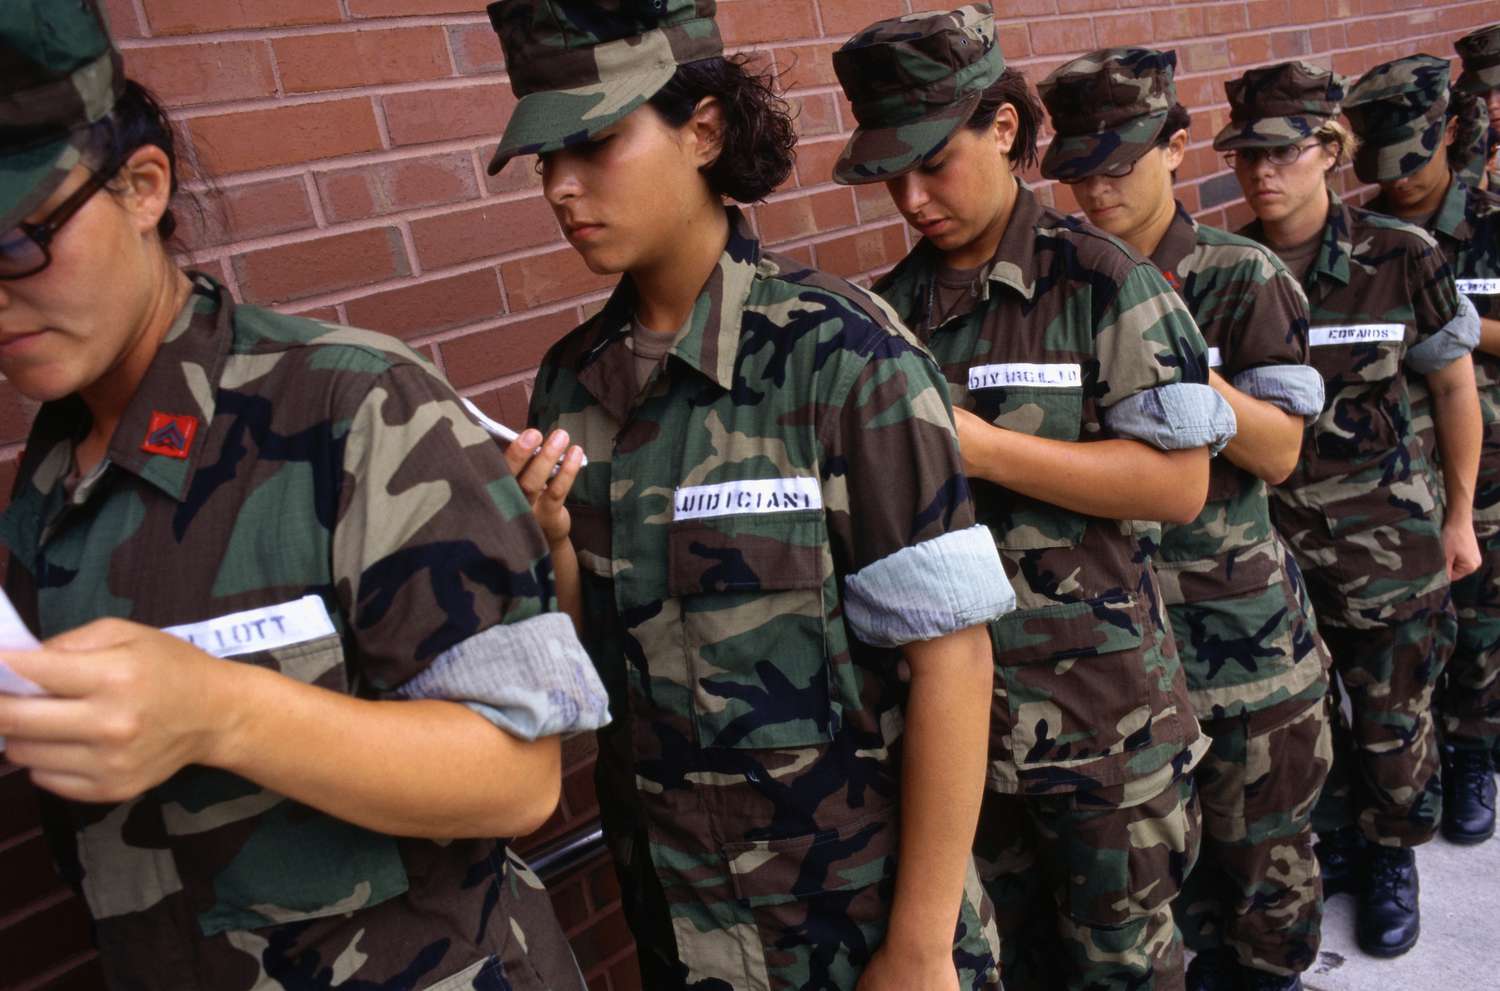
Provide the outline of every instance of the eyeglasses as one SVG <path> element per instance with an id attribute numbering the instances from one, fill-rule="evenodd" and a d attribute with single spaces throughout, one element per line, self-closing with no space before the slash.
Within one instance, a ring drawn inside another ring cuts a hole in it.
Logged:
<path id="1" fill-rule="evenodd" d="M 34 224 L 22 222 L 0 237 L 0 280 L 17 280 L 37 274 L 48 267 L 52 260 L 50 245 L 60 230 L 93 196 L 110 182 L 120 169 L 120 162 L 93 173 L 86 182 L 70 195 L 39 223 Z"/>
<path id="2" fill-rule="evenodd" d="M 1084 176 L 1061 178 L 1057 181 L 1067 185 L 1076 185 L 1096 176 L 1117 179 L 1130 175 L 1140 159 L 1138 158 L 1126 163 L 1117 163 L 1107 168 L 1096 171 Z"/>
<path id="3" fill-rule="evenodd" d="M 1321 146 L 1322 142 L 1316 140 L 1308 144 L 1296 144 L 1282 145 L 1269 148 L 1254 148 L 1232 149 L 1223 154 L 1224 161 L 1232 168 L 1237 168 L 1242 165 L 1248 168 L 1256 166 L 1263 158 L 1276 168 L 1284 168 L 1297 162 L 1307 151 Z"/>

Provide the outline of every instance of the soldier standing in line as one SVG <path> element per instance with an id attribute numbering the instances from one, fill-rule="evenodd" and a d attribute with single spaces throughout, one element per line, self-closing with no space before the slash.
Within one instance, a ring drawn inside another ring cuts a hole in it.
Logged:
<path id="1" fill-rule="evenodd" d="M 1460 124 L 1450 98 L 1448 61 L 1418 54 L 1373 67 L 1351 89 L 1343 107 L 1361 144 L 1353 165 L 1361 181 L 1380 184 L 1380 195 L 1366 207 L 1422 227 L 1435 239 L 1455 277 L 1458 291 L 1472 302 L 1480 316 L 1480 341 L 1473 358 L 1482 409 L 1485 435 L 1472 511 L 1481 557 L 1480 569 L 1452 585 L 1458 619 L 1457 639 L 1434 702 L 1442 733 L 1443 836 L 1456 843 L 1480 843 L 1494 834 L 1496 789 L 1490 752 L 1500 743 L 1500 197 L 1466 186 L 1450 168 L 1449 158 Z M 1422 440 L 1425 454 L 1441 478 L 1441 463 L 1434 439 L 1430 395 L 1424 380 L 1408 372 L 1414 426 Z"/>
<path id="2" fill-rule="evenodd" d="M 1159 587 L 1149 565 L 1154 527 L 1127 522 L 1151 516 L 1186 524 L 1200 513 L 1207 488 L 1209 457 L 1233 435 L 1232 410 L 1206 383 L 1206 348 L 1185 307 L 1157 270 L 1102 233 L 1044 207 L 1013 173 L 1034 156 L 1043 112 L 1024 77 L 1003 65 L 989 6 L 972 5 L 951 12 L 891 18 L 861 31 L 834 55 L 834 66 L 860 125 L 836 166 L 835 178 L 846 183 L 884 182 L 896 206 L 924 239 L 876 288 L 936 355 L 954 396 L 960 443 L 981 520 L 990 527 L 1018 596 L 1018 611 L 991 626 L 997 675 L 991 724 L 990 779 L 975 849 L 1001 924 L 1004 980 L 1013 988 L 1181 988 L 1184 956 L 1169 905 L 1197 853 L 1200 822 L 1190 772 L 1208 746 L 1193 715 Z"/>
<path id="3" fill-rule="evenodd" d="M 1449 506 L 1471 506 L 1481 427 L 1470 356 L 1479 325 L 1431 238 L 1415 227 L 1340 203 L 1328 185 L 1330 174 L 1353 153 L 1356 139 L 1336 120 L 1344 90 L 1341 78 L 1306 62 L 1289 62 L 1252 70 L 1227 85 L 1232 119 L 1213 141 L 1231 165 L 1258 219 L 1239 232 L 1273 249 L 1301 281 L 1309 301 L 1312 364 L 1325 379 L 1325 407 L 1304 437 L 1302 458 L 1288 481 L 1272 490 L 1274 521 L 1291 546 L 1308 584 L 1319 626 L 1353 713 L 1352 730 L 1334 733 L 1334 765 L 1313 818 L 1326 895 L 1359 884 L 1358 942 L 1370 954 L 1393 957 L 1409 950 L 1420 934 L 1415 848 L 1437 831 L 1441 797 L 1431 699 L 1445 660 L 1442 646 L 1453 625 L 1448 582 L 1475 570 L 1478 554 L 1469 512 L 1451 512 L 1441 526 L 1420 444 L 1411 427 L 1404 368 L 1425 375 L 1432 392 Z"/>
<path id="4" fill-rule="evenodd" d="M 1470 33 L 1455 42 L 1455 49 L 1460 58 L 1463 71 L 1454 88 L 1459 92 L 1484 102 L 1489 126 L 1487 140 L 1477 167 L 1487 175 L 1489 189 L 1500 192 L 1500 24 L 1494 24 Z M 1482 183 L 1469 183 L 1476 188 L 1486 188 Z"/>
<path id="5" fill-rule="evenodd" d="M 0 85 L 6 106 L 0 196 L 0 371 L 23 395 L 41 402 L 0 532 L 11 556 L 5 588 L 45 645 L 3 659 L 46 694 L 0 697 L 0 736 L 44 794 L 47 828 L 64 873 L 88 903 L 107 985 L 115 990 L 268 991 L 319 986 L 581 991 L 585 985 L 539 881 L 497 836 L 526 834 L 545 822 L 560 793 L 560 733 L 596 727 L 607 718 L 604 692 L 566 616 L 555 610 L 548 549 L 499 450 L 428 363 L 394 339 L 238 305 L 210 276 L 181 272 L 167 255 L 178 166 L 170 123 L 147 92 L 127 79 L 95 3 L 13 0 L 0 7 Z"/>
<path id="6" fill-rule="evenodd" d="M 557 344 L 543 360 L 532 401 L 532 424 L 566 429 L 590 458 L 562 505 L 540 503 L 545 530 L 570 537 L 581 574 L 580 630 L 610 690 L 617 723 L 602 737 L 597 779 L 603 817 L 649 989 L 956 991 L 998 987 L 996 934 L 969 852 L 983 788 L 985 739 L 992 672 L 985 626 L 1014 602 L 989 531 L 976 525 L 939 369 L 876 296 L 760 247 L 745 216 L 722 200 L 759 201 L 789 175 L 794 131 L 785 103 L 739 59 L 724 58 L 712 0 L 673 0 L 609 7 L 570 0 L 504 0 L 489 7 L 519 101 L 491 167 L 497 171 L 517 155 L 537 154 L 545 197 L 590 270 L 624 276 L 602 311 Z"/>
<path id="7" fill-rule="evenodd" d="M 1209 347 L 1209 382 L 1236 412 L 1236 435 L 1211 466 L 1207 507 L 1190 525 L 1165 525 L 1154 563 L 1175 632 L 1193 706 L 1212 747 L 1195 771 L 1203 817 L 1203 853 L 1174 909 L 1194 958 L 1187 971 L 1189 991 L 1301 989 L 1299 974 L 1316 960 L 1323 907 L 1309 819 L 1332 757 L 1326 709 L 1327 660 L 1297 566 L 1271 523 L 1267 484 L 1281 483 L 1295 468 L 1306 420 L 1323 410 L 1323 380 L 1307 363 L 1307 302 L 1299 284 L 1270 250 L 1256 242 L 1195 222 L 1173 196 L 1173 179 L 1186 151 L 1190 116 L 1175 96 L 1175 52 L 1110 48 L 1058 67 L 1039 87 L 1057 134 L 1041 164 L 1042 175 L 1069 184 L 1089 220 L 1151 260 L 1187 304 Z"/>

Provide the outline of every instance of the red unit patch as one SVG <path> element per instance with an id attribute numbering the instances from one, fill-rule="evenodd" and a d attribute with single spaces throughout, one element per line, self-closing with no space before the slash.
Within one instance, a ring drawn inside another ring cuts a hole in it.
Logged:
<path id="1" fill-rule="evenodd" d="M 187 459 L 199 424 L 196 417 L 184 415 L 175 415 L 154 411 L 146 435 L 140 449 L 151 454 L 181 459 Z"/>

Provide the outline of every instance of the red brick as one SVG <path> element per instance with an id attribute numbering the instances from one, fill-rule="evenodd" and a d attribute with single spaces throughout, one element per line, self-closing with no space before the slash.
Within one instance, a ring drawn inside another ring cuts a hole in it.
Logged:
<path id="1" fill-rule="evenodd" d="M 571 878 L 562 883 L 550 885 L 548 889 L 554 911 L 563 930 L 570 935 L 581 931 L 590 916 L 590 908 L 586 899 L 584 878 Z"/>
<path id="2" fill-rule="evenodd" d="M 1199 37 L 1204 34 L 1204 13 L 1201 7 L 1175 7 L 1168 10 L 1157 10 L 1152 12 L 1153 38 L 1160 40 L 1170 40 Z"/>
<path id="3" fill-rule="evenodd" d="M 500 203 L 492 202 L 475 208 L 414 220 L 410 223 L 418 262 L 425 270 L 436 269 L 527 248 L 553 243 L 562 237 L 550 205 L 540 198 Z"/>
<path id="4" fill-rule="evenodd" d="M 795 117 L 799 136 L 805 137 L 837 133 L 841 130 L 837 107 L 843 100 L 841 95 L 836 100 L 832 93 L 820 93 L 789 99 Z"/>
<path id="5" fill-rule="evenodd" d="M 1032 50 L 1038 54 L 1052 54 L 1082 52 L 1092 49 L 1095 44 L 1093 21 L 1088 18 L 1060 18 L 1031 22 L 1030 35 Z"/>
<path id="6" fill-rule="evenodd" d="M 609 971 L 610 991 L 644 991 L 638 962 L 634 953 L 613 965 Z"/>
<path id="7" fill-rule="evenodd" d="M 155 34 L 180 34 L 300 25 L 335 23 L 343 19 L 337 0 L 196 0 L 142 0 L 150 30 Z"/>
<path id="8" fill-rule="evenodd" d="M 446 32 L 440 27 L 342 32 L 277 38 L 271 42 L 284 88 L 289 93 L 307 93 L 363 86 L 416 82 L 451 77 L 454 72 L 448 52 Z"/>
<path id="9" fill-rule="evenodd" d="M 591 903 L 597 910 L 604 911 L 621 901 L 621 890 L 617 874 L 606 860 L 587 875 L 587 886 Z"/>
<path id="10" fill-rule="evenodd" d="M 1270 61 L 1274 58 L 1269 36 L 1264 34 L 1250 34 L 1229 39 L 1231 64 L 1242 69 Z"/>
<path id="11" fill-rule="evenodd" d="M 1227 68 L 1230 64 L 1228 44 L 1222 40 L 1195 42 L 1183 45 L 1178 50 L 1184 69 L 1195 72 Z"/>
<path id="12" fill-rule="evenodd" d="M 578 253 L 571 248 L 505 263 L 502 267 L 502 276 L 511 310 L 520 311 L 607 288 L 615 284 L 619 276 L 594 274 L 589 270 Z"/>
<path id="13" fill-rule="evenodd" d="M 188 123 L 188 131 L 204 168 L 213 173 L 222 174 L 286 165 L 376 150 L 381 145 L 371 101 L 357 98 L 193 118 Z"/>
<path id="14" fill-rule="evenodd" d="M 1272 49 L 1274 57 L 1280 60 L 1286 60 L 1298 58 L 1309 55 L 1312 51 L 1310 31 L 1304 30 L 1296 30 L 1276 33 L 1271 35 Z"/>
<path id="15" fill-rule="evenodd" d="M 833 68 L 832 55 L 839 44 L 824 44 L 800 46 L 781 50 L 778 54 L 781 65 L 779 72 L 779 83 L 787 91 L 798 88 L 837 85 L 837 78 Z"/>
<path id="16" fill-rule="evenodd" d="M 580 966 L 587 972 L 599 964 L 609 962 L 609 958 L 632 945 L 632 940 L 622 913 L 613 913 L 595 921 L 573 941 L 575 952 Z"/>
<path id="17" fill-rule="evenodd" d="M 1002 53 L 1005 58 L 1012 60 L 1024 58 L 1032 54 L 1029 33 L 1024 25 L 1018 24 L 1005 24 L 997 26 L 997 35 Z"/>
<path id="18" fill-rule="evenodd" d="M 338 306 L 322 306 L 301 310 L 288 311 L 295 315 L 309 319 L 322 321 L 330 323 L 345 324 L 349 323 L 339 311 Z"/>
<path id="19" fill-rule="evenodd" d="M 1247 30 L 1249 25 L 1247 10 L 1243 4 L 1223 4 L 1204 8 L 1204 26 L 1206 33 L 1212 35 L 1231 34 Z"/>
<path id="20" fill-rule="evenodd" d="M 1059 13 L 1066 14 L 1111 10 L 1121 6 L 1119 0 L 1057 0 L 1057 8 Z M 1009 8 L 1001 8 L 1007 11 L 1009 14 Z"/>
<path id="21" fill-rule="evenodd" d="M 541 191 L 541 177 L 537 168 L 538 160 L 535 156 L 525 156 L 513 159 L 498 173 L 492 176 L 488 172 L 488 167 L 499 141 L 498 135 L 474 151 L 484 178 L 485 188 L 488 193 L 497 195 L 534 189 Z"/>
<path id="22" fill-rule="evenodd" d="M 494 268 L 476 271 L 414 284 L 410 284 L 350 301 L 346 306 L 349 322 L 353 325 L 394 335 L 405 339 L 423 336 L 467 324 L 493 319 L 504 312 L 498 277 Z"/>
<path id="23" fill-rule="evenodd" d="M 496 34 L 488 24 L 467 24 L 448 27 L 448 41 L 457 73 L 465 76 L 499 72 L 504 69 L 504 55 Z"/>
<path id="24" fill-rule="evenodd" d="M 316 294 L 376 283 L 410 273 L 399 232 L 395 228 L 382 227 L 248 252 L 233 259 L 238 280 L 247 301 L 254 303 L 278 303 L 307 297 Z"/>
<path id="25" fill-rule="evenodd" d="M 845 139 L 841 137 L 831 140 L 809 141 L 799 142 L 796 148 L 796 173 L 800 185 L 805 187 L 825 184 L 831 180 L 834 166 L 845 144 Z"/>
<path id="26" fill-rule="evenodd" d="M 1013 0 L 1000 6 L 997 16 L 1014 19 L 1014 18 L 1055 14 L 1057 10 L 1056 0 Z M 954 9 L 954 4 L 949 0 L 912 0 L 912 11 L 944 11 Z"/>
<path id="27" fill-rule="evenodd" d="M 516 101 L 508 84 L 485 84 L 393 94 L 382 97 L 390 136 L 394 145 L 399 146 L 479 136 L 493 137 L 497 145 Z"/>
<path id="28" fill-rule="evenodd" d="M 165 102 L 175 107 L 198 104 L 260 98 L 275 91 L 275 79 L 268 47 L 262 42 L 226 42 L 173 45 L 129 49 L 125 55 L 128 74 L 146 86 Z"/>
<path id="29" fill-rule="evenodd" d="M 904 224 L 896 224 L 872 230 L 862 231 L 816 244 L 815 249 L 819 267 L 833 274 L 847 278 L 885 268 L 900 260 L 905 254 Z"/>
<path id="30" fill-rule="evenodd" d="M 275 235 L 315 227 L 316 222 L 303 180 L 299 176 L 277 179 L 218 188 L 218 197 L 203 199 L 202 210 L 182 209 L 178 211 L 181 236 L 191 249 Z"/>
<path id="31" fill-rule="evenodd" d="M 521 383 L 514 383 L 472 397 L 471 401 L 488 415 L 519 430 L 527 424 L 529 409 L 529 396 L 527 386 Z"/>
<path id="32" fill-rule="evenodd" d="M 1359 47 L 1376 44 L 1380 39 L 1380 31 L 1379 22 L 1374 20 L 1354 20 L 1344 26 L 1348 47 Z"/>
<path id="33" fill-rule="evenodd" d="M 1247 0 L 1245 5 L 1250 29 L 1259 29 L 1291 23 L 1293 19 L 1290 0 Z"/>
<path id="34" fill-rule="evenodd" d="M 576 326 L 576 314 L 570 310 L 522 320 L 496 328 L 456 337 L 439 345 L 448 379 L 455 387 L 462 389 L 535 368 L 550 347 Z M 520 419 L 501 421 L 519 429 Z"/>
<path id="35" fill-rule="evenodd" d="M 851 35 L 876 21 L 904 14 L 907 10 L 902 0 L 818 0 L 824 34 L 831 36 Z"/>
<path id="36" fill-rule="evenodd" d="M 23 395 L 8 381 L 0 379 L 0 444 L 9 444 L 18 443 L 25 440 L 39 404 Z M 9 497 L 9 486 L 0 492 L 0 497 Z M 7 838 L 0 835 L 0 842 Z"/>
<path id="37" fill-rule="evenodd" d="M 331 221 L 342 222 L 407 210 L 477 199 L 480 194 L 472 157 L 466 151 L 441 155 L 427 156 L 318 173 L 317 182 L 325 212 Z"/>
<path id="38" fill-rule="evenodd" d="M 407 16 L 445 14 L 472 14 L 482 9 L 482 5 L 477 5 L 471 0 L 348 0 L 349 13 L 355 18 Z"/>
<path id="39" fill-rule="evenodd" d="M 1149 44 L 1152 37 L 1152 24 L 1150 15 L 1146 13 L 1126 13 L 1114 15 L 1102 15 L 1094 17 L 1094 24 L 1098 45 L 1102 47 L 1122 47 L 1134 45 Z M 1032 76 L 1038 80 L 1043 76 Z"/>
<path id="40" fill-rule="evenodd" d="M 111 36 L 118 41 L 140 37 L 143 33 L 133 0 L 104 0 L 103 6 L 107 23 Z"/>
<path id="41" fill-rule="evenodd" d="M 847 189 L 841 188 L 823 192 L 801 195 L 761 205 L 755 209 L 761 238 L 769 245 L 848 227 L 858 222 L 852 193 Z"/>
<path id="42" fill-rule="evenodd" d="M 778 253 L 790 258 L 809 268 L 815 268 L 816 264 L 813 255 L 812 247 L 807 245 L 792 249 L 778 249 Z"/>
<path id="43" fill-rule="evenodd" d="M 813 5 L 805 0 L 724 0 L 717 7 L 717 21 L 727 46 L 741 46 L 772 41 L 783 41 L 817 37 Z"/>

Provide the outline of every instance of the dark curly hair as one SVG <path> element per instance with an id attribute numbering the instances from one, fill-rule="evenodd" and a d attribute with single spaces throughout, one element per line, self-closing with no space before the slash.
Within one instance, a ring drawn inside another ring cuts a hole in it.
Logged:
<path id="1" fill-rule="evenodd" d="M 992 126 L 1002 105 L 1009 104 L 1015 108 L 1018 118 L 1018 131 L 1014 142 L 1007 156 L 1013 168 L 1025 168 L 1036 164 L 1039 132 L 1045 116 L 1043 105 L 1024 74 L 1008 66 L 998 80 L 986 89 L 966 126 L 973 131 L 984 131 Z"/>
<path id="2" fill-rule="evenodd" d="M 168 160 L 171 172 L 170 196 L 174 201 L 179 195 L 179 163 L 176 135 L 169 117 L 156 96 L 147 88 L 134 80 L 127 80 L 123 93 L 110 113 L 95 124 L 84 161 L 92 170 L 117 169 L 135 150 L 149 145 L 160 148 Z M 170 205 L 158 222 L 157 231 L 163 243 L 169 242 L 178 231 L 178 219 Z"/>
<path id="3" fill-rule="evenodd" d="M 1189 129 L 1191 124 L 1191 113 L 1180 103 L 1174 102 L 1167 113 L 1162 130 L 1155 140 L 1154 147 L 1166 147 L 1177 132 Z"/>
<path id="4" fill-rule="evenodd" d="M 747 56 L 711 58 L 680 65 L 671 80 L 648 102 L 672 128 L 685 126 L 703 97 L 716 97 L 722 107 L 724 127 L 722 146 L 717 160 L 701 169 L 714 193 L 746 204 L 761 200 L 782 184 L 791 173 L 797 137 L 789 105 L 776 91 L 771 69 L 753 69 Z"/>

